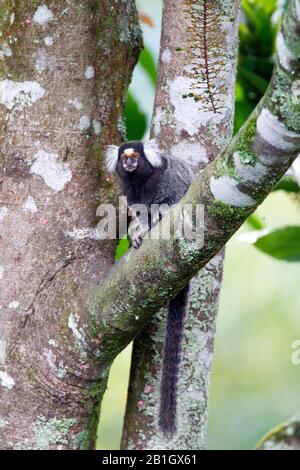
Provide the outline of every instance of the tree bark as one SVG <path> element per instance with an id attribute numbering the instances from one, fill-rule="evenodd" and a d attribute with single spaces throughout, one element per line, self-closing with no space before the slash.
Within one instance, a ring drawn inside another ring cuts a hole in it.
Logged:
<path id="1" fill-rule="evenodd" d="M 102 170 L 101 153 L 104 144 L 119 140 L 125 93 L 141 46 L 141 39 L 134 2 L 85 0 L 79 1 L 7 1 L 0 3 L 0 124 L 1 128 L 0 229 L 0 306 L 0 449 L 73 449 L 93 447 L 98 419 L 98 403 L 105 388 L 108 369 L 104 370 L 99 384 L 99 365 L 77 319 L 84 323 L 87 313 L 81 296 L 86 289 L 98 285 L 103 271 L 114 262 L 114 242 L 99 243 L 95 238 L 93 229 L 97 204 L 116 199 L 116 188 Z"/>
<path id="2" fill-rule="evenodd" d="M 165 0 L 164 4 L 159 69 L 152 130 L 152 134 L 159 143 L 162 149 L 177 159 L 183 159 L 189 164 L 195 176 L 226 147 L 232 134 L 239 11 L 239 1 L 233 2 L 230 8 L 219 1 Z M 218 303 L 222 275 L 223 253 L 219 253 L 191 282 L 190 299 L 186 317 L 185 332 L 179 380 L 178 407 L 178 433 L 172 441 L 167 440 L 157 431 L 157 419 L 166 309 L 161 310 L 137 337 L 134 342 L 122 447 L 128 449 L 197 449 L 205 447 L 209 379 L 211 368 Z"/>
<path id="3" fill-rule="evenodd" d="M 257 445 L 256 448 L 258 450 L 300 450 L 300 414 L 299 412 L 287 421 L 279 425 L 266 434 Z"/>

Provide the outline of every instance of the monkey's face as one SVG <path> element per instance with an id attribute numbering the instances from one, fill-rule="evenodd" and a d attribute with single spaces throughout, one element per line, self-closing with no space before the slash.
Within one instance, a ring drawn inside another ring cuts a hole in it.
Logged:
<path id="1" fill-rule="evenodd" d="M 132 148 L 126 148 L 122 154 L 121 155 L 121 159 L 123 167 L 126 171 L 131 172 L 135 171 L 138 166 L 140 157 L 140 154 Z"/>
<path id="2" fill-rule="evenodd" d="M 108 146 L 106 150 L 106 165 L 109 172 L 115 171 L 119 174 L 120 178 L 128 173 L 132 173 L 136 171 L 136 175 L 145 177 L 151 175 L 156 168 L 164 167 L 166 161 L 154 140 L 152 140 L 144 144 L 139 141 L 131 141 L 124 143 L 119 146 L 113 145 Z"/>

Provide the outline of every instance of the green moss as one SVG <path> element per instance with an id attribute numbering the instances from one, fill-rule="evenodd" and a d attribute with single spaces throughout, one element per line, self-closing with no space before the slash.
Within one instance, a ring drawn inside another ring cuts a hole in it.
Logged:
<path id="1" fill-rule="evenodd" d="M 235 223 L 238 221 L 243 219 L 253 212 L 253 208 L 245 208 L 233 207 L 226 204 L 221 201 L 215 201 L 206 208 L 210 216 L 219 218 L 223 220 L 228 222 Z"/>
<path id="2" fill-rule="evenodd" d="M 239 154 L 240 160 L 241 163 L 247 165 L 255 166 L 256 162 L 257 162 L 257 158 L 254 153 L 252 148 L 253 142 L 256 136 L 256 118 L 252 118 L 248 122 L 241 135 L 236 149 Z"/>
<path id="3" fill-rule="evenodd" d="M 137 291 L 136 287 L 134 283 L 131 283 L 129 289 L 129 297 L 134 300 L 135 300 Z"/>
<path id="4" fill-rule="evenodd" d="M 229 154 L 225 157 L 224 155 L 224 158 L 215 160 L 215 177 L 220 177 L 224 175 L 228 175 L 233 178 L 236 179 L 236 175 L 235 168 L 232 156 L 233 155 Z"/>
<path id="5" fill-rule="evenodd" d="M 3 0 L 1 1 L 0 10 L 0 37 L 2 38 L 6 36 L 9 32 L 14 21 L 15 0 Z"/>
<path id="6" fill-rule="evenodd" d="M 96 435 L 99 421 L 100 409 L 100 405 L 102 401 L 103 396 L 107 386 L 107 382 L 108 378 L 109 368 L 108 368 L 103 371 L 101 381 L 94 383 L 85 394 L 83 404 L 89 416 L 88 428 L 85 433 L 84 440 L 82 444 L 87 448 L 94 446 L 96 439 Z"/>
<path id="7" fill-rule="evenodd" d="M 270 96 L 269 105 L 269 111 L 278 116 L 283 123 L 287 126 L 289 130 L 300 133 L 300 103 L 293 97 L 292 87 L 295 80 L 300 79 L 300 74 L 291 78 L 288 73 L 279 66 L 277 66 L 277 72 L 272 81 L 272 88 L 273 90 Z"/>
<path id="8" fill-rule="evenodd" d="M 122 140 L 125 141 L 127 139 L 126 132 L 126 127 L 125 118 L 123 116 L 119 116 L 118 120 L 117 121 L 117 128 L 120 134 Z"/>

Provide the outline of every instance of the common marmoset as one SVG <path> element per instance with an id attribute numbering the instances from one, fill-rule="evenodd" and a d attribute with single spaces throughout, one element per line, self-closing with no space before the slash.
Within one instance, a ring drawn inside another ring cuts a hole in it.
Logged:
<path id="1" fill-rule="evenodd" d="M 146 220 L 140 221 L 141 230 L 134 232 L 132 243 L 135 248 L 139 247 L 142 242 L 143 234 L 153 226 L 159 219 L 154 222 L 150 217 L 151 205 L 155 204 L 160 205 L 165 204 L 169 206 L 179 201 L 187 190 L 191 181 L 190 169 L 181 161 L 163 154 L 154 140 L 144 143 L 137 141 L 124 142 L 120 147 L 112 145 L 107 148 L 106 155 L 106 165 L 109 172 L 116 172 L 119 178 L 122 192 L 127 198 L 128 206 L 143 204 L 147 207 L 149 215 Z M 179 292 L 169 303 L 163 355 L 163 361 L 160 392 L 160 404 L 158 424 L 161 431 L 165 437 L 172 438 L 177 430 L 176 410 L 177 406 L 177 383 L 179 367 L 185 314 L 188 297 L 189 285 Z"/>

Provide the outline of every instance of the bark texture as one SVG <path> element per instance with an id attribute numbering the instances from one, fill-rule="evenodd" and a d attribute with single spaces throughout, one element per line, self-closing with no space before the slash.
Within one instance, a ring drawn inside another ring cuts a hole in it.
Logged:
<path id="1" fill-rule="evenodd" d="M 279 425 L 264 436 L 258 444 L 256 448 L 258 450 L 300 450 L 300 416 L 299 412 L 287 421 Z"/>
<path id="2" fill-rule="evenodd" d="M 0 4 L 0 144 L 1 148 L 0 165 L 0 307 L 0 449 L 73 449 L 93 447 L 98 416 L 98 404 L 106 385 L 108 369 L 99 371 L 99 364 L 77 320 L 85 321 L 87 314 L 81 294 L 89 288 L 98 285 L 103 271 L 114 262 L 114 243 L 100 243 L 95 240 L 93 229 L 97 204 L 114 198 L 115 190 L 101 168 L 101 149 L 104 144 L 119 140 L 124 97 L 141 44 L 134 1 L 44 1 L 29 0 L 25 2 L 9 0 Z"/>
<path id="3" fill-rule="evenodd" d="M 229 6 L 220 1 L 165 0 L 164 5 L 159 70 L 153 120 L 152 133 L 164 150 L 175 158 L 187 161 L 195 175 L 211 161 L 224 149 L 232 134 L 239 11 L 239 0 Z M 128 401 L 125 419 L 122 447 L 132 449 L 197 449 L 204 448 L 207 418 L 208 390 L 222 272 L 223 257 L 221 252 L 192 280 L 189 307 L 187 313 L 179 382 L 178 405 L 178 433 L 171 442 L 158 433 L 157 425 L 163 341 L 165 328 L 166 309 L 161 310 L 134 341 Z"/>

